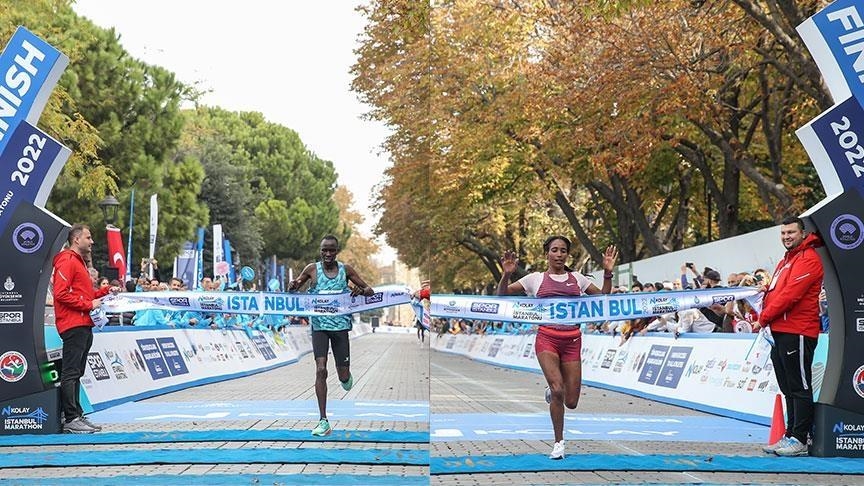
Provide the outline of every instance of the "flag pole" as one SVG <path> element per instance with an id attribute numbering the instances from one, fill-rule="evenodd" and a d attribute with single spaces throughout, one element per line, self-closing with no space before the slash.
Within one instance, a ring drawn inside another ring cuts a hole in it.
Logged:
<path id="1" fill-rule="evenodd" d="M 126 281 L 133 280 L 131 269 L 132 261 L 132 237 L 134 218 L 134 199 L 135 189 L 132 188 L 130 197 L 129 224 L 129 228 L 127 248 L 126 263 L 127 268 L 126 271 Z"/>

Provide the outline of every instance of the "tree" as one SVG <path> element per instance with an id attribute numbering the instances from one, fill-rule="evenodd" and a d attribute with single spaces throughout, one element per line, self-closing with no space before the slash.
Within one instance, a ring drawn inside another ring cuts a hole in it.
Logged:
<path id="1" fill-rule="evenodd" d="M 378 252 L 379 247 L 373 240 L 366 237 L 359 232 L 364 219 L 362 214 L 352 209 L 353 201 L 353 194 L 344 186 L 338 186 L 333 196 L 334 201 L 339 210 L 339 229 L 337 233 L 342 249 L 338 258 L 349 263 L 371 286 L 378 282 L 378 269 L 373 257 Z"/>

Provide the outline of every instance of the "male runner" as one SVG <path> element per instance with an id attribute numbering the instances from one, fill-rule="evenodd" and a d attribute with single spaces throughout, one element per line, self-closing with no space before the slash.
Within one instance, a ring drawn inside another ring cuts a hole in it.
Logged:
<path id="1" fill-rule="evenodd" d="M 353 377 L 350 372 L 350 354 L 348 333 L 352 326 L 351 315 L 311 317 L 313 353 L 316 364 L 316 375 L 315 388 L 320 414 L 319 424 L 311 431 L 314 436 L 328 436 L 332 430 L 326 415 L 327 383 L 327 364 L 328 348 L 332 347 L 338 377 L 344 390 L 349 391 L 353 385 Z M 310 279 L 309 293 L 341 293 L 349 289 L 348 283 L 349 279 L 355 286 L 350 289 L 352 296 L 360 295 L 371 296 L 374 292 L 350 265 L 337 261 L 336 257 L 340 250 L 338 239 L 332 235 L 326 235 L 320 243 L 321 262 L 309 263 L 297 278 L 291 281 L 288 288 L 290 292 L 300 288 Z"/>

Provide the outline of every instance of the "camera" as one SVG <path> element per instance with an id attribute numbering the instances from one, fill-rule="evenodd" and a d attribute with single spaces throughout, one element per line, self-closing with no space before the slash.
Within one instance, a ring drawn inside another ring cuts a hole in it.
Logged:
<path id="1" fill-rule="evenodd" d="M 695 264 L 692 262 L 689 262 L 685 263 L 686 267 L 691 268 L 691 269 L 695 267 Z"/>

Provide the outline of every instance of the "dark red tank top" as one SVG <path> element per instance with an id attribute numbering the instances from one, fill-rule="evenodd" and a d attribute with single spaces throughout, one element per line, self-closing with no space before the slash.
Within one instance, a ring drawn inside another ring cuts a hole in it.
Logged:
<path id="1" fill-rule="evenodd" d="M 542 281 L 535 296 L 539 298 L 561 296 L 578 296 L 582 295 L 582 291 L 577 280 L 571 272 L 567 272 L 567 279 L 562 282 L 556 281 L 549 276 L 548 272 L 544 272 Z M 538 332 L 560 337 L 575 338 L 581 335 L 581 330 L 579 326 L 549 325 L 544 325 L 539 328 Z"/>

